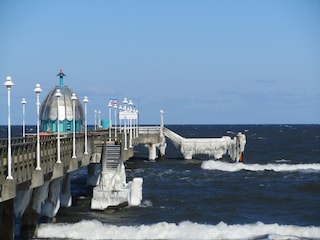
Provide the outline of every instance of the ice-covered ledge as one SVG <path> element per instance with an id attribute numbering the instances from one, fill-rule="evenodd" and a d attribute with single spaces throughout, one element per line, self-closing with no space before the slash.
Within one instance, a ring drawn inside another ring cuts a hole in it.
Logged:
<path id="1" fill-rule="evenodd" d="M 246 136 L 240 132 L 233 138 L 228 136 L 224 136 L 220 138 L 184 138 L 181 136 L 166 128 L 164 128 L 164 132 L 165 136 L 169 138 L 173 143 L 176 147 L 180 147 L 181 152 L 185 159 L 192 159 L 193 156 L 197 154 L 206 154 L 212 156 L 216 159 L 222 159 L 223 155 L 228 154 L 231 159 L 236 162 L 243 161 L 243 155 L 245 147 L 246 141 Z"/>
<path id="2" fill-rule="evenodd" d="M 91 209 L 99 210 L 103 210 L 109 207 L 115 207 L 123 205 L 136 206 L 140 205 L 142 198 L 142 188 L 143 178 L 135 178 L 127 183 L 126 184 L 126 180 L 125 167 L 122 161 L 118 166 L 116 171 L 112 173 L 108 172 L 103 172 L 101 176 L 100 181 L 98 186 L 94 187 L 93 192 L 93 197 L 91 201 Z"/>

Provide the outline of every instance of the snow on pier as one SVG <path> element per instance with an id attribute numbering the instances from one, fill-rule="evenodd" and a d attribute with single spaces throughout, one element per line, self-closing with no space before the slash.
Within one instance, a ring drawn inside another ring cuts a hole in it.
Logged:
<path id="1" fill-rule="evenodd" d="M 206 154 L 212 156 L 216 159 L 222 159 L 223 155 L 228 154 L 231 159 L 236 162 L 243 161 L 243 153 L 245 148 L 246 140 L 246 136 L 240 132 L 236 136 L 232 138 L 228 136 L 224 136 L 220 138 L 185 138 L 181 136 L 167 128 L 163 128 L 163 132 L 166 137 L 170 139 L 177 148 L 180 146 L 181 153 L 182 153 L 185 159 L 192 159 L 193 156 L 197 154 Z"/>

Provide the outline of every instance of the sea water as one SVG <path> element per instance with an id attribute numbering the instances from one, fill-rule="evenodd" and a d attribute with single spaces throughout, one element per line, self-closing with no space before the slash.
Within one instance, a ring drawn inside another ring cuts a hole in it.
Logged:
<path id="1" fill-rule="evenodd" d="M 55 219 L 55 223 L 41 223 L 37 232 L 38 238 L 59 239 L 320 239 L 320 125 L 168 125 L 167 127 L 184 137 L 210 137 L 233 136 L 240 131 L 246 135 L 247 141 L 244 155 L 245 163 L 233 163 L 227 158 L 217 161 L 205 155 L 194 156 L 193 160 L 184 160 L 182 154 L 167 140 L 168 145 L 165 158 L 149 161 L 147 149 L 140 145 L 135 150 L 135 158 L 125 162 L 128 182 L 135 177 L 143 177 L 143 199 L 140 206 L 102 211 L 94 211 L 89 208 L 92 194 L 92 187 L 86 187 L 86 167 L 72 173 L 73 207 L 60 209 Z"/>

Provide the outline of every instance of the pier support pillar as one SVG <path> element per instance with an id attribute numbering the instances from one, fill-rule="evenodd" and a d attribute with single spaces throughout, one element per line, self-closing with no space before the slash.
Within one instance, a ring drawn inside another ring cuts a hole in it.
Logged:
<path id="1" fill-rule="evenodd" d="M 76 158 L 71 158 L 69 162 L 69 165 L 68 172 L 71 172 L 79 168 L 78 159 Z"/>
<path id="2" fill-rule="evenodd" d="M 90 159 L 90 157 L 88 153 L 84 153 L 84 154 L 81 161 L 81 167 L 84 166 L 85 166 L 89 165 Z"/>
<path id="3" fill-rule="evenodd" d="M 33 203 L 34 202 L 30 201 L 28 206 L 21 217 L 19 227 L 19 232 L 16 234 L 19 235 L 21 237 L 28 239 L 34 237 L 38 222 L 38 214 L 36 210 L 36 209 L 33 208 Z"/>
<path id="4" fill-rule="evenodd" d="M 55 216 L 58 211 L 60 207 L 60 197 L 62 181 L 62 177 L 58 178 L 57 178 L 51 181 L 49 185 L 48 193 L 47 197 L 42 205 L 41 212 L 41 216 L 45 216 L 51 218 Z"/>
<path id="5" fill-rule="evenodd" d="M 191 160 L 193 156 L 193 151 L 182 151 L 181 149 L 181 153 L 183 154 L 185 160 Z"/>
<path id="6" fill-rule="evenodd" d="M 14 238 L 14 201 L 15 200 L 11 199 L 0 203 L 0 239 L 4 239 L 13 240 Z"/>
<path id="7" fill-rule="evenodd" d="M 163 142 L 161 142 L 160 145 L 159 143 L 157 147 L 158 147 L 160 153 L 160 157 L 163 158 L 165 155 L 165 153 L 167 145 L 165 141 Z"/>
<path id="8" fill-rule="evenodd" d="M 88 175 L 87 180 L 87 185 L 92 186 L 96 186 L 98 185 L 100 181 L 101 169 L 101 164 L 99 163 L 92 163 L 87 166 Z"/>
<path id="9" fill-rule="evenodd" d="M 70 174 L 68 173 L 63 177 L 62 184 L 60 198 L 61 203 L 61 207 L 70 207 L 72 204 L 71 187 L 71 185 Z"/>
<path id="10" fill-rule="evenodd" d="M 55 163 L 53 171 L 53 176 L 52 174 L 51 180 L 62 177 L 64 175 L 63 164 L 64 163 Z"/>
<path id="11" fill-rule="evenodd" d="M 156 145 L 152 143 L 150 143 L 146 145 L 148 147 L 149 151 L 149 160 L 155 160 L 157 158 L 156 151 Z"/>
<path id="12" fill-rule="evenodd" d="M 37 170 L 35 169 L 32 174 L 32 177 L 31 184 L 30 188 L 34 188 L 38 187 L 42 185 L 44 181 L 43 171 L 41 170 Z"/>

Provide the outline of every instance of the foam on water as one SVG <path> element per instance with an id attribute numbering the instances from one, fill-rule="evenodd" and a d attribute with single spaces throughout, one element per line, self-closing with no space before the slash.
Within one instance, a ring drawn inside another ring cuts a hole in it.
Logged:
<path id="1" fill-rule="evenodd" d="M 316 163 L 308 164 L 287 164 L 283 163 L 277 164 L 272 163 L 268 164 L 253 164 L 235 163 L 221 162 L 223 161 L 207 160 L 209 161 L 204 161 L 201 165 L 202 170 L 203 169 L 210 170 L 217 170 L 221 171 L 234 172 L 243 170 L 254 171 L 263 171 L 268 170 L 277 172 L 294 171 L 320 171 L 320 164 Z"/>
<path id="2" fill-rule="evenodd" d="M 309 226 L 305 227 L 292 225 L 266 224 L 261 222 L 239 225 L 240 224 L 231 225 L 221 222 L 216 225 L 210 225 L 194 223 L 187 221 L 182 222 L 178 224 L 173 223 L 161 222 L 150 225 L 128 226 L 119 226 L 102 223 L 96 220 L 88 221 L 84 220 L 80 222 L 72 224 L 41 224 L 38 230 L 38 237 L 43 238 L 57 238 L 80 239 L 307 239 L 313 239 L 320 236 L 320 227 Z"/>

